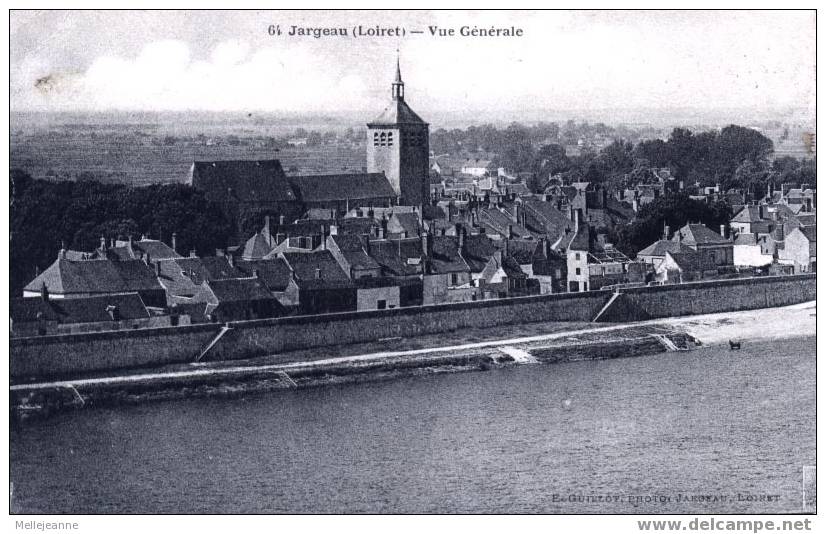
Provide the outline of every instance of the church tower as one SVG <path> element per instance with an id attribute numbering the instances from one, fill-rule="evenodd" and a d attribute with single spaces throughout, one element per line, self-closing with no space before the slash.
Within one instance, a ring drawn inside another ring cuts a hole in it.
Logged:
<path id="1" fill-rule="evenodd" d="M 404 87 L 397 58 L 396 78 L 391 87 L 392 101 L 380 116 L 367 124 L 367 172 L 383 172 L 404 205 L 421 205 L 427 203 L 429 198 L 429 126 L 404 101 Z"/>

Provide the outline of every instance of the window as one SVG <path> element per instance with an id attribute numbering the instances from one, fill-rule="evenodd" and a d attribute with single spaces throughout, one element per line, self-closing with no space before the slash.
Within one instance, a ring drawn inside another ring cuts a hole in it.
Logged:
<path id="1" fill-rule="evenodd" d="M 575 254 L 575 260 L 579 261 L 580 259 L 580 254 L 581 253 L 577 252 Z"/>
<path id="2" fill-rule="evenodd" d="M 578 266 L 575 271 L 576 276 L 581 274 L 581 270 Z"/>
<path id="3" fill-rule="evenodd" d="M 387 305 L 386 300 L 378 300 L 377 303 L 377 309 L 382 310 L 382 309 L 386 309 Z"/>
<path id="4" fill-rule="evenodd" d="M 380 140 L 379 133 L 377 132 L 375 132 L 373 136 L 374 147 L 375 146 L 379 146 Z"/>
<path id="5" fill-rule="evenodd" d="M 451 273 L 450 278 L 451 285 L 458 285 L 458 274 L 456 273 Z"/>
<path id="6" fill-rule="evenodd" d="M 387 134 L 386 132 L 382 132 L 379 137 L 380 141 L 380 146 L 387 146 Z"/>
<path id="7" fill-rule="evenodd" d="M 387 146 L 393 146 L 393 133 L 391 132 L 390 131 L 387 135 Z"/>

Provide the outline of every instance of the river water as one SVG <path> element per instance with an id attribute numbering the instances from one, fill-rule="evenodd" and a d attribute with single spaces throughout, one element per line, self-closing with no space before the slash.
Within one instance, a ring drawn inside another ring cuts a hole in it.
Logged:
<path id="1" fill-rule="evenodd" d="M 21 425 L 11 431 L 12 510 L 19 513 L 54 512 L 96 513 L 461 512 L 536 513 L 803 512 L 803 467 L 815 465 L 815 339 L 808 339 L 748 343 L 739 351 L 711 347 L 689 352 L 604 361 L 518 366 L 484 372 L 427 375 L 386 381 L 293 390 L 228 399 L 192 399 L 80 410 Z"/>

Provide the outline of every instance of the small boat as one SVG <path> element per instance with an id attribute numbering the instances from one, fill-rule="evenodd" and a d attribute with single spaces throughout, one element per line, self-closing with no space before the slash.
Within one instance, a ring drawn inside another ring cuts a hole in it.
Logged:
<path id="1" fill-rule="evenodd" d="M 730 351 L 731 350 L 737 350 L 741 349 L 741 343 L 742 342 L 738 341 L 729 340 Z"/>

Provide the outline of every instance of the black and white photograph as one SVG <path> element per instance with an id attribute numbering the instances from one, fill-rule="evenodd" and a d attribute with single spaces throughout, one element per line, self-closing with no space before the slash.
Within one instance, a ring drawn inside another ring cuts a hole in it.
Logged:
<path id="1" fill-rule="evenodd" d="M 816 10 L 95 10 L 11 10 L 9 14 L 9 405 L 9 520 L 16 531 L 81 532 L 91 516 L 132 515 L 485 515 L 600 516 L 619 531 L 811 531 L 816 519 Z"/>

